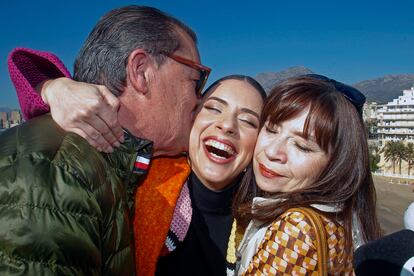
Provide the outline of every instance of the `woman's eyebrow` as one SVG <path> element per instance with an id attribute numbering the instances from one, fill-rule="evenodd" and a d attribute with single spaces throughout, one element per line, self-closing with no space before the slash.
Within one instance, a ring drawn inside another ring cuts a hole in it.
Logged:
<path id="1" fill-rule="evenodd" d="M 211 100 L 215 100 L 225 105 L 228 105 L 227 101 L 226 101 L 223 99 L 216 97 L 213 96 L 208 98 L 207 97 L 206 101 Z"/>

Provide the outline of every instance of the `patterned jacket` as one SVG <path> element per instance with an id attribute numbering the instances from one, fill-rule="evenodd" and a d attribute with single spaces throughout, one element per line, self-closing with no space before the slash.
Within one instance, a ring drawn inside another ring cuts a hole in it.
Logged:
<path id="1" fill-rule="evenodd" d="M 318 258 L 315 244 L 316 240 L 315 232 L 311 225 L 310 221 L 300 212 L 286 212 L 271 223 L 267 225 L 251 230 L 253 221 L 246 231 L 245 238 L 239 249 L 243 250 L 242 254 L 244 255 L 238 271 L 238 275 L 317 275 L 318 265 Z M 345 243 L 344 229 L 340 224 L 330 219 L 325 216 L 321 215 L 325 229 L 326 238 L 328 243 L 329 257 L 328 269 L 330 275 L 353 275 L 352 259 L 344 260 L 344 241 Z M 246 238 L 249 233 L 253 232 L 259 236 Z"/>

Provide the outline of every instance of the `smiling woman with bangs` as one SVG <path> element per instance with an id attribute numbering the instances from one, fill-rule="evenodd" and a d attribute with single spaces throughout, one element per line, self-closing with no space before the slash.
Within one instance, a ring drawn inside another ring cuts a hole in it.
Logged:
<path id="1" fill-rule="evenodd" d="M 239 249 L 241 258 L 238 273 L 244 275 L 254 275 L 262 273 L 267 275 L 288 274 L 303 275 L 316 272 L 320 275 L 334 274 L 349 275 L 353 274 L 352 263 L 352 250 L 362 243 L 379 237 L 380 231 L 375 212 L 375 191 L 369 167 L 367 142 L 361 114 L 365 98 L 360 92 L 353 88 L 319 75 L 310 75 L 291 79 L 280 84 L 272 90 L 264 106 L 261 121 L 261 128 L 253 156 L 253 164 L 246 176 L 234 201 L 236 216 L 240 223 L 250 223 Z"/>

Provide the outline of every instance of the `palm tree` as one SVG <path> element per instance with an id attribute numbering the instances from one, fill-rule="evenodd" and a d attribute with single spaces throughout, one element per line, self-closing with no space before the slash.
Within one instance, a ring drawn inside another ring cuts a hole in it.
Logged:
<path id="1" fill-rule="evenodd" d="M 412 143 L 408 143 L 405 150 L 405 156 L 404 160 L 408 163 L 408 175 L 410 175 L 410 172 L 411 168 L 414 164 L 414 144 Z"/>
<path id="2" fill-rule="evenodd" d="M 383 154 L 384 152 L 385 161 L 390 161 L 392 162 L 393 170 L 393 174 L 395 174 L 395 168 L 396 164 L 399 164 L 399 172 L 401 175 L 401 167 L 402 161 L 405 157 L 404 158 L 405 152 L 405 147 L 402 141 L 388 141 L 382 150 Z"/>
<path id="3" fill-rule="evenodd" d="M 399 173 L 401 176 L 402 162 L 404 160 L 405 160 L 406 151 L 406 147 L 402 141 L 398 141 L 396 147 L 396 154 L 399 166 Z"/>

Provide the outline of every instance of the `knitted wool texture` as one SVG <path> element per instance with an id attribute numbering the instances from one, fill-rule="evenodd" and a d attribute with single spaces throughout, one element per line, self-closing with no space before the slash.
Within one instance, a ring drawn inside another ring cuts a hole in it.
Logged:
<path id="1" fill-rule="evenodd" d="M 17 91 L 23 91 L 26 93 L 18 93 L 18 99 L 22 110 L 23 116 L 26 120 L 43 114 L 49 112 L 49 107 L 44 103 L 39 95 L 34 88 L 41 82 L 49 79 L 53 79 L 61 77 L 71 77 L 69 72 L 58 58 L 54 55 L 50 53 L 23 48 L 15 48 L 10 54 L 8 58 L 8 67 L 11 79 Z M 43 74 L 47 71 L 48 75 Z"/>
<path id="2" fill-rule="evenodd" d="M 175 250 L 178 244 L 183 241 L 186 236 L 188 230 L 191 222 L 192 212 L 192 208 L 190 195 L 188 186 L 187 181 L 181 191 L 175 207 L 173 216 L 165 243 L 167 251 L 163 250 L 162 255 L 164 255 Z"/>
<path id="3" fill-rule="evenodd" d="M 173 217 L 176 206 L 180 206 L 177 202 L 183 187 L 190 173 L 190 168 L 185 157 L 179 158 L 160 158 L 152 160 L 146 180 L 137 190 L 135 198 L 134 228 L 136 263 L 136 269 L 137 275 L 154 275 L 157 262 L 166 241 L 167 236 Z M 188 218 L 184 218 L 182 222 L 189 221 Z M 175 230 L 180 237 L 180 230 Z M 185 207 L 181 212 L 186 212 Z M 177 207 L 180 211 L 180 207 Z"/>

